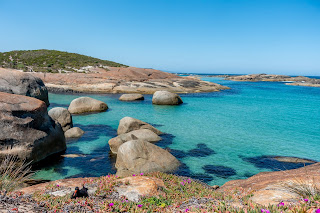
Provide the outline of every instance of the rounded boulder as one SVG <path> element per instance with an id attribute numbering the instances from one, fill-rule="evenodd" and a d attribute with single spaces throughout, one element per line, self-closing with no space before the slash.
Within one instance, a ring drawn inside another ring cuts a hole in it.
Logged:
<path id="1" fill-rule="evenodd" d="M 70 129 L 68 129 L 65 133 L 65 137 L 68 138 L 77 138 L 81 137 L 84 133 L 84 131 L 78 127 L 74 127 Z"/>
<path id="2" fill-rule="evenodd" d="M 55 121 L 59 123 L 64 131 L 66 131 L 71 128 L 73 127 L 72 117 L 70 112 L 65 108 L 61 107 L 54 107 L 56 108 L 52 108 L 48 113 L 51 118 Z"/>
<path id="3" fill-rule="evenodd" d="M 163 133 L 151 125 L 147 123 L 137 119 L 130 117 L 125 117 L 120 120 L 117 132 L 118 134 L 119 135 L 130 132 L 135 130 L 144 129 L 148 129 L 159 135 Z"/>
<path id="4" fill-rule="evenodd" d="M 144 96 L 141 94 L 124 94 L 120 96 L 119 100 L 122 101 L 133 101 L 144 100 Z"/>
<path id="5" fill-rule="evenodd" d="M 108 109 L 108 105 L 105 103 L 101 101 L 88 97 L 81 97 L 74 99 L 70 104 L 70 105 L 68 109 L 70 113 L 75 114 L 80 114 L 94 112 L 102 112 L 107 110 Z"/>
<path id="6" fill-rule="evenodd" d="M 166 91 L 156 91 L 153 95 L 152 102 L 153 104 L 158 105 L 178 105 L 183 103 L 183 102 L 180 96 L 174 93 L 173 93 Z"/>
<path id="7" fill-rule="evenodd" d="M 140 140 L 132 140 L 123 144 L 119 147 L 116 161 L 117 175 L 120 176 L 129 176 L 133 174 L 147 173 L 159 171 L 162 172 L 172 172 L 176 170 L 180 166 L 180 162 L 171 154 L 167 151 L 157 146 L 146 141 Z"/>

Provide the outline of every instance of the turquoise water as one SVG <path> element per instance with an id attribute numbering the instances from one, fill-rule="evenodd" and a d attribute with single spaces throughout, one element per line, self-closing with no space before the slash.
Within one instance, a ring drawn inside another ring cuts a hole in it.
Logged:
<path id="1" fill-rule="evenodd" d="M 292 156 L 311 159 L 320 161 L 319 149 L 320 151 L 320 88 L 290 86 L 277 82 L 235 82 L 214 78 L 204 77 L 203 80 L 216 82 L 230 87 L 232 89 L 214 93 L 190 94 L 181 95 L 184 104 L 177 106 L 160 106 L 152 105 L 151 100 L 152 96 L 146 94 L 144 102 L 122 102 L 118 100 L 120 94 L 114 95 L 86 95 L 106 102 L 110 108 L 107 112 L 73 117 L 74 125 L 79 127 L 86 131 L 85 135 L 77 141 L 68 141 L 66 154 L 74 153 L 87 155 L 85 157 L 73 158 L 63 158 L 43 168 L 37 172 L 36 177 L 47 179 L 57 179 L 69 177 L 88 176 L 99 176 L 117 172 L 114 168 L 115 158 L 109 154 L 108 140 L 116 135 L 116 130 L 120 119 L 126 116 L 133 117 L 155 125 L 162 131 L 168 133 L 158 145 L 164 148 L 169 147 L 185 166 L 176 173 L 183 175 L 187 175 L 202 179 L 212 185 L 220 185 L 229 180 L 245 178 L 263 171 L 272 171 L 268 165 L 255 164 L 264 156 L 269 155 Z M 67 107 L 73 99 L 85 94 L 50 94 L 49 96 L 52 107 L 57 106 Z M 211 174 L 206 169 L 214 170 Z M 250 161 L 249 157 L 257 157 Z"/>

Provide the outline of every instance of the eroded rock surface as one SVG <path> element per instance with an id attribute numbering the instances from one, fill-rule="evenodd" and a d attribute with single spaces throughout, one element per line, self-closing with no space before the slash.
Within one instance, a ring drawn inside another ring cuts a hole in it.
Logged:
<path id="1" fill-rule="evenodd" d="M 32 160 L 34 163 L 44 159 L 49 156 L 64 151 L 66 148 L 66 144 L 63 130 L 60 125 L 55 122 L 48 116 L 46 103 L 37 99 L 21 95 L 17 95 L 0 92 L 0 156 L 2 157 L 8 154 L 18 155 L 22 159 Z"/>
<path id="2" fill-rule="evenodd" d="M 26 73 L 11 69 L 8 69 L 0 68 L 0 92 L 4 92 L 12 94 L 23 95 L 36 98 L 45 102 L 48 107 L 50 104 L 48 98 L 48 92 L 43 82 L 40 78 L 36 77 L 31 74 Z"/>
<path id="3" fill-rule="evenodd" d="M 311 165 L 297 169 L 288 170 L 284 171 L 268 172 L 262 172 L 247 179 L 230 181 L 224 184 L 219 190 L 226 190 L 235 189 L 240 187 L 246 190 L 254 191 L 251 200 L 259 204 L 267 206 L 270 204 L 277 204 L 281 202 L 291 203 L 292 202 L 297 202 L 302 196 L 292 191 L 291 188 L 295 188 L 300 187 L 314 189 L 317 187 L 320 188 L 320 163 L 316 163 Z"/>

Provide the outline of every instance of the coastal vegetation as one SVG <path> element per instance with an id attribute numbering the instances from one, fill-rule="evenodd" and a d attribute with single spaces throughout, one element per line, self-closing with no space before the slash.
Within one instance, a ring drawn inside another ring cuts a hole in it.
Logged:
<path id="1" fill-rule="evenodd" d="M 39 49 L 41 50 L 22 50 L 6 52 L 0 53 L 0 67 L 7 68 L 17 69 L 26 71 L 41 72 L 45 72 L 56 73 L 60 71 L 66 71 L 75 72 L 84 67 L 90 66 L 99 67 L 108 70 L 107 66 L 108 67 L 128 67 L 122 64 L 111 61 L 98 59 L 92 57 L 79 54 L 53 50 Z"/>
<path id="2" fill-rule="evenodd" d="M 277 213 L 284 212 L 320 212 L 320 198 L 318 194 L 313 195 L 306 197 L 302 197 L 294 204 L 287 203 L 282 201 L 275 205 L 263 206 L 252 202 L 250 198 L 253 192 L 239 188 L 240 189 L 222 191 L 187 177 L 183 177 L 159 172 L 155 172 L 147 175 L 143 174 L 133 176 L 144 176 L 152 178 L 156 178 L 163 181 L 164 185 L 161 189 L 162 195 L 147 196 L 143 197 L 137 202 L 131 201 L 125 197 L 115 197 L 115 190 L 119 185 L 119 177 L 114 175 L 109 175 L 98 178 L 90 178 L 83 182 L 88 188 L 96 187 L 97 189 L 95 193 L 87 198 L 70 199 L 70 193 L 63 196 L 53 196 L 52 192 L 65 190 L 66 187 L 55 184 L 48 184 L 44 190 L 35 192 L 32 196 L 34 200 L 53 212 L 146 212 L 239 212 L 247 213 L 260 212 L 273 212 Z M 128 181 L 125 185 L 131 185 Z"/>
<path id="3" fill-rule="evenodd" d="M 22 161 L 16 156 L 11 155 L 7 155 L 1 162 L 0 167 L 0 191 L 4 191 L 9 192 L 15 190 L 23 185 L 23 183 L 30 179 L 33 174 L 34 174 L 31 170 L 30 162 Z"/>

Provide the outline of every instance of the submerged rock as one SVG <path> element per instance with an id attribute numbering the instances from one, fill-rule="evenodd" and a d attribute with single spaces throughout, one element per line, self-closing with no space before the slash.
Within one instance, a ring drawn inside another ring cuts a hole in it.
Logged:
<path id="1" fill-rule="evenodd" d="M 70 129 L 65 132 L 65 137 L 68 138 L 78 138 L 82 136 L 85 132 L 81 129 L 78 127 L 74 127 Z"/>
<path id="2" fill-rule="evenodd" d="M 118 150 L 117 158 L 116 162 L 117 174 L 119 176 L 128 176 L 133 174 L 148 173 L 157 171 L 166 172 L 170 172 L 174 171 L 179 167 L 180 163 L 176 158 L 167 151 L 157 146 L 146 141 L 140 140 L 133 140 L 125 143 L 120 146 Z"/>
<path id="3" fill-rule="evenodd" d="M 120 120 L 117 132 L 118 134 L 119 135 L 130 132 L 135 130 L 144 129 L 148 129 L 159 135 L 163 133 L 151 125 L 147 123 L 137 119 L 130 117 L 125 117 Z"/>
<path id="4" fill-rule="evenodd" d="M 120 96 L 119 100 L 124 101 L 131 101 L 144 100 L 144 96 L 141 94 L 124 94 Z"/>
<path id="5" fill-rule="evenodd" d="M 52 119 L 60 124 L 64 131 L 66 131 L 71 128 L 73 127 L 72 117 L 70 112 L 65 108 L 61 107 L 56 107 L 49 110 L 48 114 Z"/>
<path id="6" fill-rule="evenodd" d="M 66 144 L 63 130 L 59 124 L 55 122 L 48 116 L 46 104 L 44 102 L 34 98 L 20 95 L 16 95 L 0 92 L 0 157 L 3 157 L 8 154 L 16 155 L 23 159 L 32 160 L 34 163 L 44 159 L 49 156 L 66 150 Z"/>
<path id="7" fill-rule="evenodd" d="M 50 104 L 48 98 L 48 92 L 46 87 L 41 79 L 30 74 L 22 72 L 16 70 L 0 68 L 0 92 L 4 92 L 12 94 L 22 95 L 36 98 L 45 102 L 48 107 Z"/>
<path id="8" fill-rule="evenodd" d="M 74 114 L 78 114 L 94 112 L 102 112 L 107 110 L 108 108 L 107 104 L 101 101 L 88 97 L 81 97 L 74 99 L 70 104 L 70 105 L 68 109 L 70 113 Z"/>
<path id="9" fill-rule="evenodd" d="M 183 103 L 183 102 L 180 96 L 174 93 L 173 93 L 166 91 L 156 91 L 153 95 L 152 102 L 153 104 L 160 105 L 178 105 Z"/>

